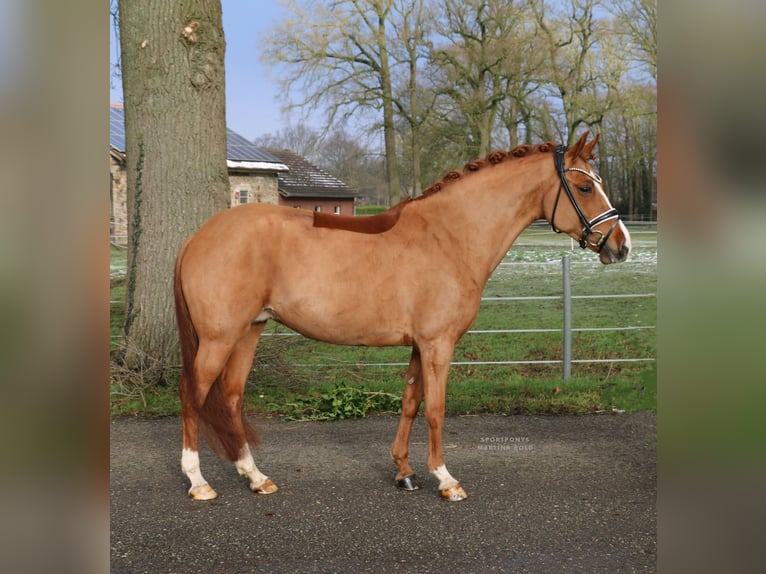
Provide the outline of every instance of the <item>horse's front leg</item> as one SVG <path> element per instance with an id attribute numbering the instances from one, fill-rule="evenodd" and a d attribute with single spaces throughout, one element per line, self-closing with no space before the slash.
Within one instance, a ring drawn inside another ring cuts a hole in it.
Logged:
<path id="1" fill-rule="evenodd" d="M 422 373 L 425 401 L 425 414 L 429 431 L 428 467 L 430 471 L 439 481 L 439 490 L 442 497 L 450 501 L 462 501 L 468 496 L 457 480 L 452 477 L 446 467 L 444 459 L 442 439 L 446 400 L 446 387 L 449 369 L 455 343 L 440 342 L 421 348 Z"/>
<path id="2" fill-rule="evenodd" d="M 406 383 L 402 398 L 402 411 L 396 436 L 391 450 L 391 454 L 398 470 L 396 477 L 396 486 L 401 489 L 411 491 L 420 489 L 420 485 L 408 461 L 408 453 L 411 431 L 413 423 L 423 399 L 423 382 L 421 374 L 421 363 L 419 351 L 414 347 L 412 353 L 409 366 L 405 376 Z"/>

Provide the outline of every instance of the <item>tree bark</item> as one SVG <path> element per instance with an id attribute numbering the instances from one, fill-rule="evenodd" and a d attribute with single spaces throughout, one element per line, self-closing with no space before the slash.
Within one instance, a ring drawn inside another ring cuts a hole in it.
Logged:
<path id="1" fill-rule="evenodd" d="M 411 152 L 412 170 L 412 187 L 410 193 L 412 197 L 417 197 L 421 195 L 423 187 L 421 179 L 421 149 L 420 134 L 422 123 L 421 123 L 419 106 L 420 106 L 417 81 L 417 55 L 414 48 L 410 54 L 409 69 L 409 91 L 410 111 L 409 115 L 410 121 Z"/>
<path id="2" fill-rule="evenodd" d="M 228 207 L 228 176 L 226 164 L 226 140 L 224 62 L 225 43 L 220 0 L 195 0 L 184 2 L 172 0 L 123 0 L 119 4 L 123 89 L 125 112 L 128 196 L 128 279 L 126 293 L 126 315 L 123 334 L 123 360 L 129 368 L 159 367 L 158 374 L 178 360 L 177 339 L 172 291 L 172 280 L 175 257 L 182 242 L 212 215 Z"/>
<path id="3" fill-rule="evenodd" d="M 380 56 L 380 78 L 382 93 L 384 140 L 387 178 L 389 190 L 390 204 L 394 205 L 400 202 L 401 196 L 401 186 L 396 141 L 396 134 L 393 101 L 393 88 L 388 53 L 388 42 L 385 31 L 387 11 L 378 11 L 378 27 L 376 35 Z"/>

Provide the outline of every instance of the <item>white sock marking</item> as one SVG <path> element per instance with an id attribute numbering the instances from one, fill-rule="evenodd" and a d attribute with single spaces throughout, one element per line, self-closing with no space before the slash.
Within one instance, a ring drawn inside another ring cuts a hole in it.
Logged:
<path id="1" fill-rule="evenodd" d="M 242 452 L 242 456 L 235 463 L 235 467 L 240 475 L 249 477 L 250 483 L 250 488 L 253 489 L 260 487 L 268 478 L 267 476 L 260 472 L 255 464 L 248 445 L 245 445 Z"/>
<path id="2" fill-rule="evenodd" d="M 445 465 L 441 465 L 441 466 L 431 471 L 434 476 L 440 481 L 439 490 L 443 490 L 445 489 L 459 484 L 458 481 L 453 478 L 447 470 Z"/>
<path id="3" fill-rule="evenodd" d="M 183 472 L 185 473 L 191 482 L 191 488 L 193 488 L 205 485 L 207 482 L 203 477 L 200 470 L 199 459 L 199 453 L 190 449 L 184 448 L 182 451 L 182 459 L 181 463 Z"/>

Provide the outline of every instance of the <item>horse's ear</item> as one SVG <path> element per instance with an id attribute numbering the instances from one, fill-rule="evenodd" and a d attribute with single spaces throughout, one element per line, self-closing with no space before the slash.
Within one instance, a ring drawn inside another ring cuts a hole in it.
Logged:
<path id="1" fill-rule="evenodd" d="M 582 135 L 576 143 L 568 149 L 567 154 L 572 159 L 580 157 L 587 140 L 588 133 L 586 130 Z"/>
<path id="2" fill-rule="evenodd" d="M 590 160 L 595 159 L 595 155 L 593 151 L 598 141 L 600 136 L 600 132 L 597 132 L 593 140 L 584 145 L 581 154 L 584 160 Z"/>

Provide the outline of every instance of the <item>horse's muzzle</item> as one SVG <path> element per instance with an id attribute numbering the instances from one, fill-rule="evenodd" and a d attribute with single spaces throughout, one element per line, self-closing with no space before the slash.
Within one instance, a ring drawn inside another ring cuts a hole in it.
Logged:
<path id="1" fill-rule="evenodd" d="M 603 245 L 599 253 L 599 257 L 602 264 L 610 264 L 623 262 L 627 259 L 631 249 L 631 239 L 629 233 L 621 221 L 609 238 Z"/>
<path id="2" fill-rule="evenodd" d="M 624 262 L 627 258 L 631 249 L 630 239 L 626 237 L 624 241 L 621 241 L 616 245 L 611 241 L 605 244 L 601 250 L 599 256 L 601 263 L 606 265 L 609 264 Z"/>

